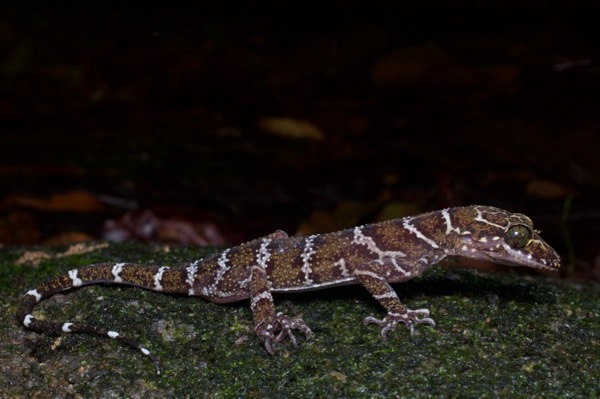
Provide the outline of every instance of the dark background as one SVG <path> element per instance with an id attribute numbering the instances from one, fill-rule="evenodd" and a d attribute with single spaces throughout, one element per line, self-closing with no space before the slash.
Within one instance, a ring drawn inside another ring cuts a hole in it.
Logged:
<path id="1" fill-rule="evenodd" d="M 560 4 L 537 2 L 524 9 L 515 4 L 470 2 L 456 10 L 431 2 L 419 7 L 393 2 L 334 2 L 314 7 L 302 3 L 274 2 L 243 4 L 213 1 L 187 9 L 173 7 L 125 9 L 108 5 L 88 6 L 65 10 L 50 6 L 11 5 L 0 16 L 0 240 L 3 244 L 45 244 L 104 238 L 203 245 L 237 243 L 281 228 L 292 234 L 322 232 L 443 207 L 482 203 L 528 214 L 565 260 L 564 276 L 600 279 L 600 172 L 600 29 L 595 8 L 561 8 Z"/>

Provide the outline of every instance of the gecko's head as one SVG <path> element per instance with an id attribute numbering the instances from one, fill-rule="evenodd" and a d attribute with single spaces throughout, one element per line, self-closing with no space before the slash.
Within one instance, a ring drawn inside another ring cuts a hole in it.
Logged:
<path id="1" fill-rule="evenodd" d="M 526 216 L 522 214 L 512 213 L 497 208 L 484 206 L 472 206 L 463 208 L 456 208 L 461 227 L 453 230 L 455 246 L 452 255 L 510 265 L 515 266 L 526 266 L 539 269 L 556 270 L 560 267 L 560 258 L 557 252 L 539 236 L 539 231 L 534 229 L 532 221 Z"/>

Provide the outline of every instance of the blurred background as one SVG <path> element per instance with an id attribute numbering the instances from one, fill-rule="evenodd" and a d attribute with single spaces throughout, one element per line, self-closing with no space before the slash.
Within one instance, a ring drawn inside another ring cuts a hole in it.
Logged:
<path id="1" fill-rule="evenodd" d="M 0 15 L 0 244 L 67 244 L 90 240 L 139 241 L 164 244 L 232 245 L 282 228 L 291 234 L 313 234 L 457 205 L 486 204 L 528 214 L 565 261 L 562 277 L 600 280 L 600 26 L 594 13 L 586 9 L 564 9 L 543 1 L 528 9 L 500 1 L 493 10 L 473 0 L 454 10 L 435 0 L 417 8 L 406 2 L 332 2 L 314 8 L 305 4 L 274 1 L 249 4 L 209 0 L 187 10 L 166 6 L 144 9 L 105 5 L 58 9 L 52 5 L 9 5 Z"/>

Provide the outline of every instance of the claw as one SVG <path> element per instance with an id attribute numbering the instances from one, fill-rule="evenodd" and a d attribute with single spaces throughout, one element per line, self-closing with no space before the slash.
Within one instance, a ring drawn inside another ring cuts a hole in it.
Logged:
<path id="1" fill-rule="evenodd" d="M 415 321 L 419 324 L 427 324 L 433 326 L 435 326 L 435 323 L 433 319 L 429 318 L 425 318 Z"/>
<path id="2" fill-rule="evenodd" d="M 390 331 L 395 331 L 396 327 L 397 327 L 397 323 L 392 323 L 388 324 L 384 327 L 383 327 L 380 334 L 381 334 L 382 339 L 386 340 L 387 338 L 387 333 Z"/>
<path id="3" fill-rule="evenodd" d="M 274 355 L 274 352 L 271 341 L 271 338 L 265 338 L 264 343 L 265 347 L 267 351 L 270 355 Z"/>
<path id="4" fill-rule="evenodd" d="M 377 319 L 371 316 L 367 316 L 363 321 L 364 326 L 365 325 L 372 324 L 383 325 L 385 322 L 383 320 Z"/>
<path id="5" fill-rule="evenodd" d="M 406 313 L 400 314 L 389 313 L 382 319 L 377 319 L 370 316 L 364 319 L 363 324 L 376 324 L 382 327 L 381 334 L 382 339 L 386 339 L 388 331 L 394 331 L 396 328 L 398 323 L 400 322 L 404 323 L 409 330 L 411 335 L 414 335 L 414 324 L 427 324 L 435 327 L 435 322 L 430 318 L 427 317 L 423 318 L 419 318 L 419 316 L 429 316 L 429 309 L 420 309 L 414 310 L 407 309 Z"/>
<path id="6" fill-rule="evenodd" d="M 271 323 L 260 323 L 255 329 L 258 336 L 264 340 L 264 344 L 266 349 L 269 354 L 273 355 L 275 351 L 273 343 L 277 344 L 288 336 L 293 346 L 297 347 L 297 340 L 293 332 L 294 328 L 301 331 L 305 334 L 306 339 L 310 339 L 313 333 L 312 332 L 302 319 L 292 319 L 279 312 L 272 321 Z"/>
<path id="7" fill-rule="evenodd" d="M 416 315 L 421 316 L 429 316 L 430 313 L 428 309 L 418 309 L 411 311 L 412 310 L 408 310 L 409 314 L 411 312 Z"/>

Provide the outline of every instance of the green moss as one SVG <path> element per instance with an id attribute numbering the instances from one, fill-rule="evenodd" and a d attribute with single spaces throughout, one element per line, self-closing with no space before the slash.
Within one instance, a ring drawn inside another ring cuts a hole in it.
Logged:
<path id="1" fill-rule="evenodd" d="M 514 274 L 480 274 L 463 270 L 434 269 L 418 280 L 394 286 L 410 308 L 430 308 L 437 327 L 420 325 L 412 337 L 401 327 L 383 342 L 375 325 L 363 326 L 362 319 L 368 315 L 383 316 L 382 309 L 359 285 L 277 297 L 277 309 L 291 315 L 301 315 L 316 334 L 309 342 L 298 332 L 298 349 L 285 342 L 275 356 L 269 356 L 253 334 L 249 304 L 215 305 L 196 298 L 163 295 L 135 288 L 96 286 L 83 288 L 44 302 L 35 311 L 51 320 L 75 320 L 109 327 L 141 342 L 158 358 L 164 374 L 156 377 L 151 363 L 144 356 L 112 340 L 83 335 L 47 336 L 26 331 L 13 320 L 19 297 L 31 287 L 53 275 L 90 263 L 129 260 L 149 263 L 176 264 L 207 255 L 205 250 L 178 247 L 167 253 L 155 248 L 139 245 L 113 245 L 93 253 L 44 262 L 37 268 L 13 265 L 25 248 L 6 248 L 1 256 L 0 289 L 5 300 L 0 313 L 0 364 L 0 397 L 137 397 L 154 398 L 173 397 L 218 398 L 339 397 L 374 398 L 403 397 L 592 397 L 600 388 L 596 375 L 600 365 L 599 287 L 573 284 Z"/>

